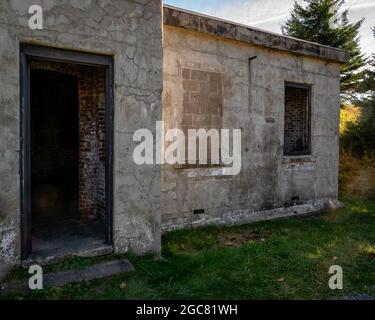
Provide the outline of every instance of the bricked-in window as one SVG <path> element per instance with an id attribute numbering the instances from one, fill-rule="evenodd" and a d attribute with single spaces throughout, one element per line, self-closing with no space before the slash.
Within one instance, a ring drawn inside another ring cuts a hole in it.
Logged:
<path id="1" fill-rule="evenodd" d="M 288 83 L 285 87 L 285 130 L 284 153 L 285 156 L 293 156 L 310 155 L 310 100 L 311 90 L 309 86 Z"/>
<path id="2" fill-rule="evenodd" d="M 188 129 L 194 129 L 198 130 L 201 129 L 209 130 L 214 129 L 221 130 L 223 125 L 223 79 L 221 73 L 191 68 L 182 68 L 183 100 L 182 118 L 180 123 L 180 127 L 184 132 L 186 137 L 188 137 Z M 208 161 L 211 165 L 211 147 L 210 140 L 208 140 Z M 188 159 L 188 147 L 186 150 L 186 159 Z M 199 166 L 198 162 L 197 164 L 192 166 L 192 167 Z M 191 167 L 191 166 L 183 166 L 186 167 Z M 197 153 L 199 148 L 197 147 Z"/>

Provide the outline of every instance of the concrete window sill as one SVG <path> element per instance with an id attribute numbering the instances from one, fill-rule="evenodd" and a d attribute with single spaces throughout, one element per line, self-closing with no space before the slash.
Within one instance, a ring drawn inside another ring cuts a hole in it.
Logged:
<path id="1" fill-rule="evenodd" d="M 316 159 L 315 157 L 311 155 L 306 155 L 308 156 L 284 156 L 283 159 L 283 163 L 286 164 L 295 164 L 312 163 L 316 163 Z"/>
<path id="2" fill-rule="evenodd" d="M 219 167 L 202 168 L 196 167 L 198 168 L 187 168 L 185 169 L 179 168 L 180 172 L 188 178 L 193 179 L 197 179 L 218 178 L 232 178 L 232 176 L 224 175 L 224 169 L 226 168 L 222 167 L 218 166 Z"/>

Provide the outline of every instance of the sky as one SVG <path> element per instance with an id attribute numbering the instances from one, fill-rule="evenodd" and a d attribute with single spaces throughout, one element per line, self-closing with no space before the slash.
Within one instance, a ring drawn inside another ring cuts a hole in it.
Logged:
<path id="1" fill-rule="evenodd" d="M 295 0 L 164 0 L 164 3 L 217 17 L 224 19 L 241 23 L 274 32 L 281 33 L 281 26 L 288 17 Z M 346 0 L 343 8 L 349 8 L 349 18 L 351 22 L 355 22 L 363 18 L 366 18 L 361 29 L 361 44 L 363 52 L 369 55 L 375 52 L 375 39 L 371 30 L 375 25 L 375 0 Z M 301 4 L 304 0 L 296 0 Z"/>

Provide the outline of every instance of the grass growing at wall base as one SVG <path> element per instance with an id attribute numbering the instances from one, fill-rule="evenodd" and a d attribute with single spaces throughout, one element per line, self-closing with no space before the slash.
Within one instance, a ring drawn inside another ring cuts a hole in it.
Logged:
<path id="1" fill-rule="evenodd" d="M 127 256 L 136 267 L 136 272 L 116 276 L 110 279 L 94 281 L 90 283 L 74 285 L 11 297 L 21 299 L 327 299 L 340 298 L 357 294 L 366 294 L 375 297 L 375 201 L 363 200 L 345 200 L 345 208 L 313 217 L 283 219 L 279 220 L 238 227 L 222 228 L 208 228 L 170 233 L 163 238 L 163 260 L 156 261 L 151 257 L 143 257 Z M 328 270 L 331 265 L 341 265 L 344 271 L 344 291 L 333 291 L 328 288 Z M 98 261 L 89 259 L 69 258 L 59 264 L 49 267 L 49 271 L 65 270 L 71 268 L 81 268 Z M 17 270 L 12 276 L 20 277 L 24 271 Z"/>

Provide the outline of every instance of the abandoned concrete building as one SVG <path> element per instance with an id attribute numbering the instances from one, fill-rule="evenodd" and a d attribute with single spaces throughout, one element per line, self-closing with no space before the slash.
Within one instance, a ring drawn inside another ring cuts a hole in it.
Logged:
<path id="1" fill-rule="evenodd" d="M 94 254 L 96 250 L 160 254 L 161 233 L 172 230 L 214 224 L 237 224 L 320 211 L 338 200 L 338 155 L 340 67 L 349 58 L 345 51 L 299 40 L 164 5 L 160 0 L 84 0 L 12 1 L 0 1 L 0 265 L 15 265 L 26 259 L 79 253 Z M 239 175 L 223 175 L 221 166 L 136 165 L 133 160 L 133 133 L 141 127 L 155 132 L 155 121 L 164 121 L 165 130 L 177 127 L 185 131 L 191 128 L 242 129 L 242 167 Z M 43 7 L 43 30 L 28 28 L 29 7 L 37 2 Z"/>

